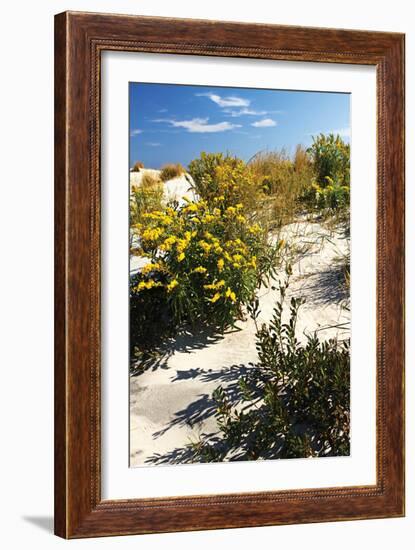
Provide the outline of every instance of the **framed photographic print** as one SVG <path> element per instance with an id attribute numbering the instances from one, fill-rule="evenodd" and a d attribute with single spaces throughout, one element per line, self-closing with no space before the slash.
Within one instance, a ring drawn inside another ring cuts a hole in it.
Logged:
<path id="1" fill-rule="evenodd" d="M 403 516 L 404 510 L 404 40 L 403 34 L 65 12 L 55 17 L 55 533 L 69 538 Z"/>

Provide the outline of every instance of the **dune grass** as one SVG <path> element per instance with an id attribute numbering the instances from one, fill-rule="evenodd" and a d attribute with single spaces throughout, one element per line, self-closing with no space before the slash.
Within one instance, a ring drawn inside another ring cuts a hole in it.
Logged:
<path id="1" fill-rule="evenodd" d="M 249 165 L 255 177 L 262 187 L 264 195 L 262 210 L 264 220 L 272 227 L 280 227 L 293 221 L 300 213 L 304 212 L 304 206 L 300 200 L 305 190 L 311 186 L 313 175 L 313 167 L 304 147 L 298 146 L 292 159 L 284 149 L 277 151 L 263 151 L 258 153 L 249 161 Z"/>
<path id="2" fill-rule="evenodd" d="M 143 214 L 150 213 L 163 207 L 162 203 L 163 195 L 163 183 L 159 178 L 148 173 L 144 173 L 139 186 L 133 186 L 131 191 L 130 204 L 130 224 L 133 225 L 139 223 L 142 219 Z"/>
<path id="3" fill-rule="evenodd" d="M 179 163 L 175 164 L 174 163 L 170 163 L 163 166 L 161 170 L 160 177 L 163 182 L 179 177 L 184 174 L 185 174 L 185 170 L 183 166 Z"/>
<path id="4" fill-rule="evenodd" d="M 132 169 L 130 170 L 133 172 L 138 172 L 142 169 L 144 168 L 144 163 L 139 161 L 136 161 Z"/>

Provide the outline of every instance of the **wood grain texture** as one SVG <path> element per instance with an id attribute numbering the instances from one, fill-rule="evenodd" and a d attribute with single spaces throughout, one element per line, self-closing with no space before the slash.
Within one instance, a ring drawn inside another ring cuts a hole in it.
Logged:
<path id="1" fill-rule="evenodd" d="M 404 36 L 400 34 L 187 20 L 66 12 L 55 17 L 55 396 L 55 533 L 68 538 L 328 521 L 399 516 L 404 514 L 404 133 Z M 100 80 L 100 52 L 114 50 L 375 65 L 377 69 L 378 134 L 377 231 L 377 318 L 373 320 L 377 327 L 377 483 L 373 486 L 241 494 L 107 501 L 101 501 L 100 456 Z"/>

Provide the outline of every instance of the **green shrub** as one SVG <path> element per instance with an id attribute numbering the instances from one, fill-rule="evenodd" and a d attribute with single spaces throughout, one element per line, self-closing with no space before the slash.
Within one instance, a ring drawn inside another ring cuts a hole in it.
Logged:
<path id="1" fill-rule="evenodd" d="M 131 365 L 134 369 L 137 361 L 142 365 L 147 354 L 155 350 L 165 343 L 166 339 L 175 335 L 175 328 L 173 315 L 170 302 L 166 298 L 165 289 L 159 286 L 150 289 L 145 292 L 136 292 L 137 285 L 142 281 L 147 279 L 139 272 L 130 277 L 129 325 L 130 335 L 130 351 Z"/>
<path id="2" fill-rule="evenodd" d="M 134 164 L 134 165 L 131 171 L 134 172 L 138 172 L 142 169 L 144 168 L 144 164 L 142 162 L 138 161 Z"/>
<path id="3" fill-rule="evenodd" d="M 335 182 L 339 185 L 350 185 L 350 145 L 345 143 L 339 135 L 330 134 L 328 135 L 320 134 L 316 137 L 313 137 L 313 143 L 308 151 L 313 163 L 316 181 L 319 185 L 323 187 L 327 186 L 329 180 Z"/>
<path id="4" fill-rule="evenodd" d="M 199 196 L 207 200 L 212 196 L 218 196 L 217 189 L 216 172 L 216 168 L 225 162 L 233 162 L 233 157 L 225 156 L 221 153 L 211 153 L 201 152 L 200 157 L 191 161 L 188 166 L 188 171 L 195 183 L 195 189 Z"/>
<path id="5" fill-rule="evenodd" d="M 308 210 L 313 211 L 327 218 L 336 218 L 338 222 L 349 224 L 350 188 L 350 146 L 343 141 L 340 136 L 331 134 L 327 135 L 321 134 L 313 139 L 313 144 L 307 151 L 312 162 L 314 175 L 310 184 L 302 193 L 301 202 Z"/>
<path id="6" fill-rule="evenodd" d="M 287 323 L 282 322 L 284 300 L 288 283 L 280 286 L 280 300 L 275 307 L 273 317 L 268 325 L 263 324 L 257 331 L 258 364 L 248 370 L 248 374 L 239 380 L 240 404 L 233 403 L 225 390 L 220 385 L 213 394 L 217 409 L 216 416 L 220 433 L 213 439 L 206 437 L 192 445 L 196 457 L 202 461 L 249 460 L 272 458 L 303 458 L 317 456 L 344 456 L 350 453 L 349 433 L 350 401 L 350 368 L 349 341 L 340 343 L 336 340 L 321 342 L 315 334 L 308 337 L 304 345 L 296 339 L 296 323 L 299 309 L 303 300 L 291 298 L 289 319 Z M 258 319 L 258 302 L 250 310 L 254 319 Z"/>
<path id="7" fill-rule="evenodd" d="M 167 164 L 163 166 L 161 170 L 160 177 L 163 182 L 179 177 L 184 174 L 185 174 L 185 170 L 181 164 Z"/>
<path id="8" fill-rule="evenodd" d="M 321 186 L 316 183 L 312 183 L 312 188 L 315 192 L 313 199 L 314 204 L 317 209 L 332 211 L 334 212 L 340 209 L 348 208 L 350 204 L 350 187 L 347 185 L 340 185 L 337 181 L 333 181 L 330 177 L 326 177 L 326 186 Z"/>
<path id="9" fill-rule="evenodd" d="M 139 185 L 134 185 L 131 190 L 130 201 L 130 223 L 137 223 L 142 219 L 143 215 L 162 208 L 163 193 L 163 184 L 158 178 L 146 172 L 142 177 L 141 181 Z"/>

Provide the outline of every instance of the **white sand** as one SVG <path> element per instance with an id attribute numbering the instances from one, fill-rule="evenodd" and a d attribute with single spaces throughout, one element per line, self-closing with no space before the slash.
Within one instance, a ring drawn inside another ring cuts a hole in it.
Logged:
<path id="1" fill-rule="evenodd" d="M 164 199 L 166 202 L 170 200 L 177 200 L 180 205 L 184 203 L 183 197 L 187 196 L 191 199 L 195 199 L 196 196 L 192 188 L 193 178 L 187 173 L 180 176 L 164 182 Z M 159 177 L 161 170 L 148 169 L 144 168 L 137 172 L 130 172 L 130 185 L 140 186 L 142 178 L 146 173 L 154 177 Z"/>
<path id="2" fill-rule="evenodd" d="M 173 349 L 142 374 L 130 377 L 130 463 L 132 467 L 159 463 L 171 463 L 190 440 L 196 441 L 201 434 L 217 432 L 211 393 L 219 384 L 232 390 L 240 378 L 257 358 L 255 347 L 255 326 L 251 318 L 239 323 L 240 331 L 232 331 L 222 336 L 201 335 L 197 337 L 189 335 L 177 338 Z M 334 267 L 336 259 L 347 252 L 349 242 L 340 234 L 332 234 L 321 225 L 299 222 L 285 227 L 281 236 L 291 243 L 301 243 L 301 248 L 294 263 L 287 299 L 293 296 L 306 298 L 306 302 L 300 309 L 297 325 L 297 336 L 304 340 L 306 331 L 311 332 L 318 330 L 320 339 L 335 337 L 341 339 L 349 337 L 350 314 L 347 308 L 347 297 L 339 294 L 338 273 Z M 263 288 L 260 292 L 260 322 L 266 322 L 271 318 L 274 305 L 280 293 L 276 290 Z"/>

